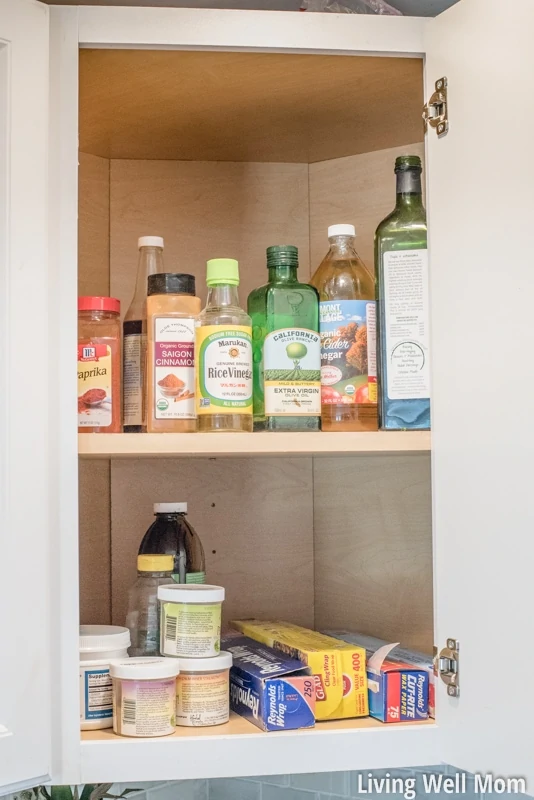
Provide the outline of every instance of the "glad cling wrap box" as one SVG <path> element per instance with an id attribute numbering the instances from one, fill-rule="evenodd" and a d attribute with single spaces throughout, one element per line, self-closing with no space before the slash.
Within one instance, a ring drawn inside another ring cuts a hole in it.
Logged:
<path id="1" fill-rule="evenodd" d="M 360 645 L 366 648 L 370 715 L 384 722 L 403 722 L 425 720 L 430 716 L 434 718 L 434 678 L 432 657 L 400 646 L 399 643 L 389 644 L 384 640 L 353 632 L 337 631 L 330 634 L 344 641 Z"/>
<path id="2" fill-rule="evenodd" d="M 365 649 L 358 645 L 349 644 L 320 633 L 281 621 L 262 621 L 252 619 L 235 621 L 230 624 L 245 635 L 301 661 L 309 666 L 314 677 L 316 698 L 315 715 L 317 721 L 322 721 L 367 716 L 369 712 L 367 682 L 365 667 Z"/>

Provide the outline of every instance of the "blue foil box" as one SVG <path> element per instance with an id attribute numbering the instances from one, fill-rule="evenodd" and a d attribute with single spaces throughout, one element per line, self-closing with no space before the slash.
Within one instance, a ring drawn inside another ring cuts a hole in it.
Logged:
<path id="1" fill-rule="evenodd" d="M 232 653 L 233 665 L 230 671 L 230 706 L 234 712 L 246 718 L 253 724 L 265 731 L 288 730 L 315 727 L 315 686 L 311 671 L 304 663 L 238 633 L 229 632 L 221 638 L 221 649 Z"/>

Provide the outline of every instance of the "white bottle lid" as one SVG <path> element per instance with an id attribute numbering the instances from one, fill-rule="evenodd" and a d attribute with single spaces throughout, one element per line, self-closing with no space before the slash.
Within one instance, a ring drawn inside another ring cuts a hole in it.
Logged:
<path id="1" fill-rule="evenodd" d="M 182 502 L 180 503 L 154 503 L 153 509 L 155 514 L 158 513 L 169 513 L 167 514 L 176 513 L 187 513 L 187 503 Z"/>
<path id="2" fill-rule="evenodd" d="M 328 238 L 339 235 L 356 236 L 355 226 L 350 224 L 336 224 L 328 227 Z"/>
<path id="3" fill-rule="evenodd" d="M 148 246 L 164 248 L 164 238 L 157 236 L 143 236 L 138 239 L 138 249 L 145 246 Z"/>
<path id="4" fill-rule="evenodd" d="M 142 680 L 149 680 L 161 678 L 169 678 L 176 677 L 180 671 L 179 659 L 167 658 L 136 657 L 126 660 L 111 660 L 109 667 L 111 678 Z"/>
<path id="5" fill-rule="evenodd" d="M 104 652 L 118 650 L 124 650 L 130 647 L 131 642 L 129 629 L 124 627 L 107 625 L 81 625 L 79 632 L 79 648 L 80 652 Z"/>
<path id="6" fill-rule="evenodd" d="M 220 586 L 205 584 L 166 584 L 158 587 L 157 596 L 159 600 L 167 602 L 199 604 L 204 603 L 218 603 L 224 601 L 225 595 L 225 588 Z"/>
<path id="7" fill-rule="evenodd" d="M 222 651 L 216 656 L 204 658 L 179 658 L 181 673 L 196 672 L 214 672 L 219 670 L 230 669 L 233 663 L 233 657 L 230 652 Z"/>

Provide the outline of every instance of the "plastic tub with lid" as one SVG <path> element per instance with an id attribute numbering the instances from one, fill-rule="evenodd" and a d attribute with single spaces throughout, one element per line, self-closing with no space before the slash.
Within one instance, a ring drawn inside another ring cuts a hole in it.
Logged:
<path id="1" fill-rule="evenodd" d="M 130 644 L 130 633 L 128 628 L 104 625 L 81 625 L 79 636 L 80 665 L 79 669 L 80 683 L 80 725 L 82 731 L 112 727 L 113 722 L 112 701 L 112 683 L 109 671 L 110 660 L 127 658 Z"/>

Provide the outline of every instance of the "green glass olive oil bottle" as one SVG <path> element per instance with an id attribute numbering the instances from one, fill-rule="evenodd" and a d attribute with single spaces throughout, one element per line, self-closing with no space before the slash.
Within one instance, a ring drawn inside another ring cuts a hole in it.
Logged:
<path id="1" fill-rule="evenodd" d="M 280 245 L 267 248 L 268 283 L 252 291 L 248 298 L 248 312 L 252 319 L 253 361 L 253 397 L 254 431 L 303 431 L 320 430 L 321 399 L 320 382 L 319 300 L 317 291 L 311 285 L 300 283 L 297 278 L 298 248 L 292 245 Z"/>
<path id="2" fill-rule="evenodd" d="M 375 266 L 377 307 L 379 410 L 380 427 L 387 430 L 413 430 L 430 428 L 429 312 L 427 234 L 426 212 L 423 205 L 421 181 L 422 166 L 419 156 L 407 155 L 396 158 L 395 169 L 397 184 L 395 209 L 378 226 L 375 236 Z"/>

